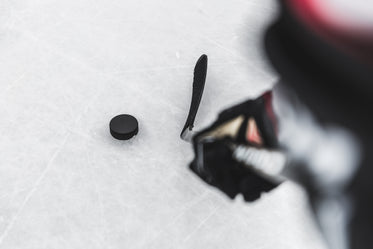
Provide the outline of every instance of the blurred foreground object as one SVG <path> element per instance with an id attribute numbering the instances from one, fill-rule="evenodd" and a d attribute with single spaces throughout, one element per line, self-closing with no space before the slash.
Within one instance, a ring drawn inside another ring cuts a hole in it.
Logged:
<path id="1" fill-rule="evenodd" d="M 316 181 L 308 182 L 311 177 L 305 177 L 303 183 L 310 194 L 319 221 L 323 227 L 324 233 L 332 248 L 351 248 L 356 249 L 373 248 L 373 182 L 372 119 L 373 97 L 373 25 L 369 26 L 366 22 L 360 29 L 355 23 L 348 23 L 348 19 L 340 18 L 333 9 L 327 9 L 322 1 L 308 0 L 282 0 L 280 4 L 281 11 L 279 16 L 266 32 L 265 41 L 265 48 L 270 61 L 281 77 L 281 83 L 296 94 L 301 102 L 315 115 L 315 123 L 320 123 L 320 127 L 337 127 L 345 132 L 350 133 L 353 137 L 349 143 L 352 147 L 347 152 L 352 150 L 351 155 L 357 154 L 353 151 L 360 144 L 362 148 L 362 155 L 361 162 L 357 167 L 356 174 L 352 168 L 349 177 L 345 177 L 342 184 L 334 182 L 328 184 L 328 176 L 321 184 L 316 180 L 322 178 L 321 174 L 315 177 Z M 342 217 L 347 227 L 346 234 L 341 223 L 341 231 L 337 231 L 336 226 L 327 227 L 327 220 L 331 221 L 339 219 L 338 215 Z M 335 154 L 331 156 L 329 151 L 328 156 L 350 160 L 345 154 Z M 329 172 L 326 168 L 315 169 L 314 165 L 315 172 Z M 330 188 L 338 187 L 334 194 L 329 194 Z M 322 152 L 323 144 L 312 144 L 318 147 Z M 337 206 L 336 212 L 322 212 L 328 209 L 331 211 Z M 312 164 L 310 157 L 306 164 Z M 342 214 L 338 214 L 338 210 L 343 210 Z M 359 141 L 354 145 L 355 138 Z M 315 149 L 310 146 L 310 152 Z M 343 143 L 336 142 L 336 146 Z M 350 141 L 347 137 L 344 141 Z M 291 146 L 292 142 L 287 144 Z"/>

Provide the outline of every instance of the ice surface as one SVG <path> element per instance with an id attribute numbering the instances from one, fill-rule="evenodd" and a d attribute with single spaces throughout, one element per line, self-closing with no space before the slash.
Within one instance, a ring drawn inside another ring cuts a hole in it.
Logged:
<path id="1" fill-rule="evenodd" d="M 146 249 L 188 248 L 195 249 L 223 248 L 298 249 L 324 248 L 322 240 L 311 217 L 303 190 L 287 182 L 254 204 L 246 204 L 239 198 L 231 202 L 218 191 L 207 186 L 186 168 L 192 157 L 191 146 L 178 138 L 189 106 L 193 65 L 202 52 L 209 55 L 209 68 L 205 93 L 196 122 L 197 128 L 211 123 L 219 110 L 249 97 L 254 97 L 271 87 L 276 78 L 267 65 L 261 49 L 261 37 L 263 28 L 277 12 L 273 1 L 215 0 L 163 1 L 127 0 L 27 0 L 19 1 L 1 0 L 0 8 L 0 248 L 35 249 L 51 248 L 82 249 Z M 131 113 L 139 119 L 140 131 L 137 137 L 127 142 L 117 141 L 110 136 L 108 124 L 111 118 L 119 113 Z"/>

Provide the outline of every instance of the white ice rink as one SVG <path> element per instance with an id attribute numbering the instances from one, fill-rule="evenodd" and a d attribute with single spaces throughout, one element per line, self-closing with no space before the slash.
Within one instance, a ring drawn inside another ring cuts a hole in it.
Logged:
<path id="1" fill-rule="evenodd" d="M 187 166 L 193 157 L 191 146 L 178 138 L 189 108 L 194 63 L 203 52 L 209 56 L 209 68 L 205 92 L 196 122 L 196 128 L 205 126 L 214 120 L 217 113 L 224 108 L 250 97 L 255 97 L 272 86 L 277 79 L 269 67 L 262 51 L 261 41 L 264 28 L 276 14 L 276 5 L 271 0 L 183 0 L 0 0 L 0 249 L 269 249 L 321 249 L 325 248 L 307 205 L 307 199 L 302 189 L 291 183 L 285 183 L 253 204 L 244 203 L 241 198 L 231 201 L 217 190 L 209 187 L 188 170 Z M 138 136 L 127 142 L 114 140 L 110 135 L 108 125 L 111 118 L 120 113 L 128 113 L 137 117 L 141 126 Z"/>

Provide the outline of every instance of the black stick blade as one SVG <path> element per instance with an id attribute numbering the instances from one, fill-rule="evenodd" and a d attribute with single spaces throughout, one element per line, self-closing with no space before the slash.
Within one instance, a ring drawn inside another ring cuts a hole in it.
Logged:
<path id="1" fill-rule="evenodd" d="M 185 124 L 180 136 L 181 136 L 182 139 L 187 139 L 187 133 L 193 129 L 194 123 L 195 118 L 202 98 L 207 72 L 207 68 L 208 60 L 207 55 L 203 54 L 198 60 L 194 69 L 193 87 L 192 98 L 188 116 Z"/>

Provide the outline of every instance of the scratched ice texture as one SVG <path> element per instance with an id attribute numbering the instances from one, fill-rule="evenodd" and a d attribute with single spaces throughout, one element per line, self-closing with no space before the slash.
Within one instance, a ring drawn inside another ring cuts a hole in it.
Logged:
<path id="1" fill-rule="evenodd" d="M 197 58 L 204 52 L 209 55 L 209 67 L 206 90 L 195 126 L 202 128 L 214 120 L 218 111 L 247 98 L 254 97 L 271 87 L 277 79 L 263 55 L 261 41 L 263 29 L 276 14 L 277 7 L 273 1 L 241 0 L 191 0 L 187 1 L 163 0 L 154 1 L 138 0 L 25 0 L 21 1 L 1 0 L 0 7 L 0 249 L 14 249 L 104 249 L 172 249 L 242 249 L 313 249 L 326 248 L 312 218 L 304 191 L 293 183 L 285 183 L 273 192 L 265 195 L 256 203 L 246 204 L 241 198 L 231 201 L 218 191 L 207 186 L 188 170 L 187 166 L 193 156 L 190 145 L 180 140 L 179 136 L 189 105 L 193 67 Z M 121 113 L 130 113 L 138 118 L 140 125 L 138 137 L 126 142 L 114 140 L 109 134 L 108 125 L 110 118 Z"/>

